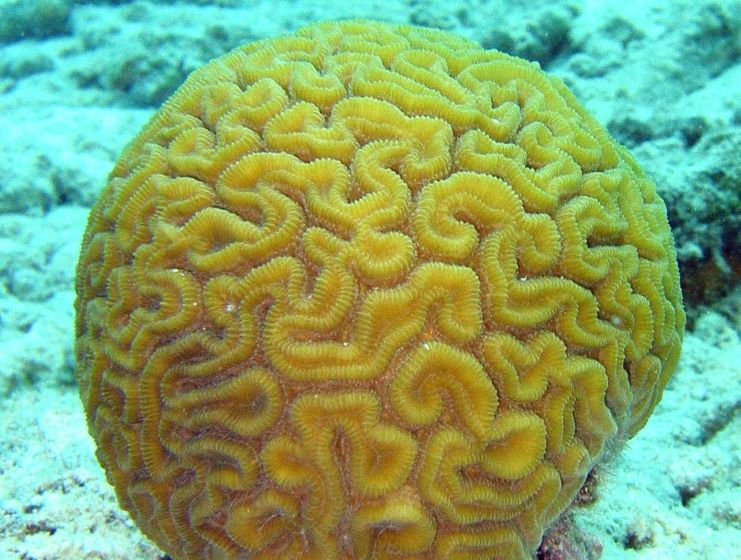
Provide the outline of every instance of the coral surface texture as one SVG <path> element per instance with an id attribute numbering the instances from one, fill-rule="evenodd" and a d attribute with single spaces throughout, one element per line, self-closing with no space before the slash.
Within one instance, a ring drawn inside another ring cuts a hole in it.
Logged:
<path id="1" fill-rule="evenodd" d="M 684 323 L 676 259 L 664 204 L 632 158 L 578 103 L 562 83 L 531 64 L 443 32 L 362 21 L 313 24 L 293 36 L 248 44 L 195 71 L 122 154 L 89 218 L 77 272 L 77 376 L 99 459 L 122 504 L 143 531 L 175 559 L 526 559 L 532 555 L 549 525 L 570 505 L 592 468 L 613 448 L 642 428 L 678 360 Z"/>

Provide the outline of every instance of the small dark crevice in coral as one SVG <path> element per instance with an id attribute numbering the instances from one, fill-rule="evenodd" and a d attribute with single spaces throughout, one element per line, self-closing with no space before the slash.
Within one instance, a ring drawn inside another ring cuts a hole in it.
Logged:
<path id="1" fill-rule="evenodd" d="M 623 546 L 627 549 L 635 550 L 637 551 L 651 545 L 653 541 L 653 534 L 646 532 L 639 532 L 631 528 L 627 530 L 627 531 L 623 539 Z"/>
<path id="2" fill-rule="evenodd" d="M 679 130 L 684 142 L 686 148 L 688 149 L 694 146 L 702 137 L 705 132 L 708 128 L 708 124 L 706 120 L 700 117 L 691 117 L 682 123 Z"/>
<path id="3" fill-rule="evenodd" d="M 621 144 L 629 148 L 633 148 L 639 145 L 656 138 L 654 128 L 647 121 L 628 115 L 611 120 L 607 125 L 608 130 L 615 138 Z"/>
<path id="4" fill-rule="evenodd" d="M 696 497 L 700 492 L 699 487 L 694 487 L 684 486 L 679 488 L 679 492 L 681 501 L 683 507 L 687 507 L 692 499 Z"/>
<path id="5" fill-rule="evenodd" d="M 737 322 L 737 307 L 741 298 L 737 292 L 741 284 L 741 247 L 737 247 L 734 240 L 729 239 L 726 244 L 720 241 L 719 245 L 724 245 L 722 251 L 719 249 L 700 260 L 685 262 L 680 262 L 680 277 L 683 296 L 687 312 L 687 330 L 694 330 L 694 326 L 697 319 L 710 308 L 729 318 L 733 323 Z"/>
<path id="6" fill-rule="evenodd" d="M 727 404 L 718 406 L 711 419 L 703 424 L 703 428 L 700 445 L 705 445 L 732 422 L 741 411 L 741 403 L 737 402 L 730 406 Z M 683 499 L 683 505 L 685 505 Z"/>
<path id="7" fill-rule="evenodd" d="M 24 528 L 26 535 L 34 535 L 40 533 L 46 533 L 50 535 L 54 535 L 56 533 L 57 529 L 46 522 L 44 521 L 37 523 L 33 522 L 31 523 L 27 523 Z"/>
<path id="8" fill-rule="evenodd" d="M 576 507 L 584 507 L 593 504 L 597 499 L 597 489 L 601 479 L 599 471 L 593 469 L 588 473 L 587 477 L 573 501 L 572 505 Z"/>

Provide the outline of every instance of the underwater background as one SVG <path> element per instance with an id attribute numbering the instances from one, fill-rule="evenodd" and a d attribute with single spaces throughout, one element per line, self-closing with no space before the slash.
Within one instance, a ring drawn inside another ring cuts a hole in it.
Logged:
<path id="1" fill-rule="evenodd" d="M 562 78 L 580 101 L 630 151 L 653 180 L 666 203 L 676 242 L 688 323 L 680 364 L 647 426 L 600 472 L 596 502 L 573 512 L 578 527 L 602 543 L 604 559 L 741 559 L 741 196 L 741 2 L 732 0 L 564 1 L 545 2 L 481 0 L 437 1 L 206 1 L 0 0 L 0 425 L 0 559 L 164 559 L 119 508 L 93 453 L 74 379 L 74 270 L 87 214 L 122 148 L 191 71 L 240 44 L 288 33 L 316 20 L 364 17 L 444 29 L 508 53 L 539 62 L 546 71 Z"/>

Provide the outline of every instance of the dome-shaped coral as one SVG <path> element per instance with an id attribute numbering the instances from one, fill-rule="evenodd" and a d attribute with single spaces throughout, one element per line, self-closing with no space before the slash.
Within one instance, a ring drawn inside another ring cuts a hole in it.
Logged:
<path id="1" fill-rule="evenodd" d="M 609 443 L 634 434 L 645 422 L 677 362 L 684 325 L 676 262 L 664 205 L 632 158 L 586 113 L 560 81 L 544 74 L 537 66 L 438 31 L 355 21 L 313 25 L 290 37 L 257 42 L 227 54 L 194 73 L 125 151 L 91 212 L 77 274 L 77 347 L 79 384 L 98 454 L 120 501 L 146 533 L 175 559 L 365 558 L 524 559 L 537 547 L 545 529 L 570 503 Z"/>

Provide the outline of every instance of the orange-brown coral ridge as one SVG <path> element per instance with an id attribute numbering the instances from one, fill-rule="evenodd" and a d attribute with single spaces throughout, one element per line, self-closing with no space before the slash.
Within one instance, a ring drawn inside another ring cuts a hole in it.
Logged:
<path id="1" fill-rule="evenodd" d="M 100 460 L 121 502 L 145 532 L 175 559 L 366 558 L 527 559 L 537 547 L 546 528 L 568 506 L 609 443 L 632 435 L 646 422 L 677 362 L 684 324 L 676 261 L 664 206 L 653 185 L 628 154 L 581 107 L 561 82 L 533 65 L 442 32 L 363 21 L 315 24 L 289 37 L 257 42 L 229 53 L 194 73 L 123 153 L 90 216 L 77 273 L 77 353 L 80 390 Z"/>

